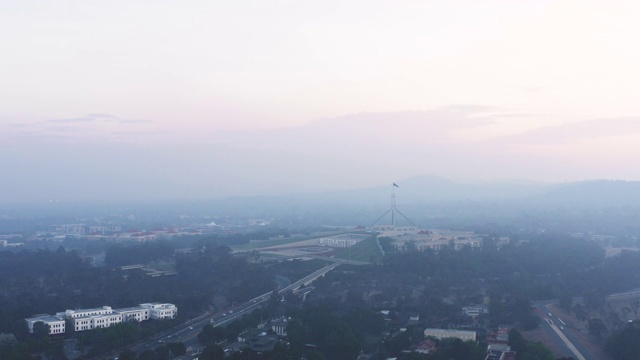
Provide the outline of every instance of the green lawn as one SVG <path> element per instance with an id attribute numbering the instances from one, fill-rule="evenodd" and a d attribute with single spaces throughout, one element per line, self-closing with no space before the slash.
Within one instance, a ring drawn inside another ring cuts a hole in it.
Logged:
<path id="1" fill-rule="evenodd" d="M 316 238 L 320 238 L 335 235 L 342 233 L 343 232 L 333 232 L 320 235 L 297 236 L 285 238 L 287 237 L 265 240 L 251 240 L 250 244 L 246 244 L 234 245 L 230 247 L 234 250 L 254 250 L 267 247 L 280 245 L 308 240 Z"/>
<path id="2" fill-rule="evenodd" d="M 152 262 L 149 267 L 160 271 L 174 271 L 176 270 L 176 266 L 175 261 L 170 261 L 172 262 Z"/>
<path id="3" fill-rule="evenodd" d="M 379 249 L 377 243 L 375 236 L 370 236 L 351 247 L 345 249 L 341 252 L 334 256 L 337 258 L 356 261 L 369 262 L 373 259 L 377 263 L 381 263 L 383 258 L 382 254 Z"/>

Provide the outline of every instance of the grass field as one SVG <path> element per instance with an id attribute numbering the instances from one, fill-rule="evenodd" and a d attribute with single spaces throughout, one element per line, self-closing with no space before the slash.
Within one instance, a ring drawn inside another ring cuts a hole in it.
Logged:
<path id="1" fill-rule="evenodd" d="M 320 238 L 335 235 L 343 232 L 332 232 L 330 233 L 324 233 L 320 235 L 295 236 L 286 238 L 280 238 L 265 240 L 251 240 L 249 244 L 234 245 L 230 247 L 234 250 L 254 250 L 274 246 L 292 243 L 308 240 L 316 238 Z"/>
<path id="2" fill-rule="evenodd" d="M 266 240 L 251 240 L 250 243 L 231 246 L 235 250 L 250 250 L 250 249 L 254 250 L 267 247 L 292 243 L 298 242 L 306 239 L 301 238 L 297 237 L 292 237 L 288 238 L 282 238 Z"/>
<path id="3" fill-rule="evenodd" d="M 174 271 L 176 270 L 176 266 L 175 261 L 170 261 L 172 262 L 152 262 L 149 267 L 155 269 L 159 271 Z"/>
<path id="4" fill-rule="evenodd" d="M 367 262 L 374 261 L 377 263 L 383 262 L 382 261 L 383 256 L 378 247 L 377 242 L 375 236 L 370 236 L 351 247 L 345 249 L 334 257 L 338 258 L 348 260 Z"/>

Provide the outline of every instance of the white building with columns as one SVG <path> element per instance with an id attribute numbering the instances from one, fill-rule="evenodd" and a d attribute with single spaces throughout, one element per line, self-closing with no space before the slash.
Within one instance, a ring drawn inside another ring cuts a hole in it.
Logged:
<path id="1" fill-rule="evenodd" d="M 172 319 L 176 317 L 177 313 L 177 308 L 174 304 L 164 303 L 145 303 L 135 307 L 114 309 L 109 306 L 104 306 L 97 308 L 68 310 L 51 315 L 45 314 L 26 319 L 30 334 L 34 332 L 33 327 L 36 322 L 44 322 L 49 328 L 49 335 L 65 333 L 65 320 L 72 320 L 74 331 L 82 331 L 109 327 L 122 322 L 131 321 L 141 322 L 151 319 Z"/>

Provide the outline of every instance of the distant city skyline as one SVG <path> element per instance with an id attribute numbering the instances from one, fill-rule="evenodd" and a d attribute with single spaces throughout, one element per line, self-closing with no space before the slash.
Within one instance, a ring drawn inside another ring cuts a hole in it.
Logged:
<path id="1" fill-rule="evenodd" d="M 640 128 L 640 72 L 637 68 L 640 51 L 634 44 L 640 29 L 640 4 L 632 1 L 383 1 L 266 1 L 94 2 L 64 0 L 49 2 L 8 0 L 0 3 L 0 37 L 4 50 L 0 62 L 0 190 L 0 201 L 43 201 L 50 198 L 77 199 L 189 198 L 319 191 L 376 185 L 424 173 L 464 181 L 523 179 L 558 182 L 597 178 L 639 180 Z"/>

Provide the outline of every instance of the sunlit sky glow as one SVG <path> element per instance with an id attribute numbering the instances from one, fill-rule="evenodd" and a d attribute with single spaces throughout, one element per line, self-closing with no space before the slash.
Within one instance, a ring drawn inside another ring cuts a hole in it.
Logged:
<path id="1" fill-rule="evenodd" d="M 30 172 L 9 166 L 24 161 L 36 168 L 47 161 L 26 153 L 67 146 L 167 146 L 173 154 L 190 145 L 233 148 L 248 157 L 268 151 L 390 166 L 388 175 L 360 175 L 332 187 L 343 188 L 386 181 L 390 177 L 428 173 L 461 179 L 526 178 L 549 181 L 612 178 L 640 180 L 640 170 L 626 166 L 640 159 L 640 48 L 636 45 L 640 27 L 640 3 L 633 1 L 421 1 L 415 0 L 319 1 L 66 1 L 9 0 L 0 2 L 0 151 L 5 167 L 26 178 Z M 455 154 L 451 159 L 425 161 L 435 143 Z M 458 162 L 470 156 L 483 158 L 478 164 L 492 167 L 491 174 Z M 398 152 L 372 153 L 377 145 L 388 140 Z M 338 169 L 315 169 L 320 180 L 334 177 Z M 337 131 L 349 134 L 330 139 Z M 228 187 L 229 194 L 244 193 Z M 242 178 L 261 178 L 246 174 Z M 279 161 L 294 161 L 284 156 Z"/>

